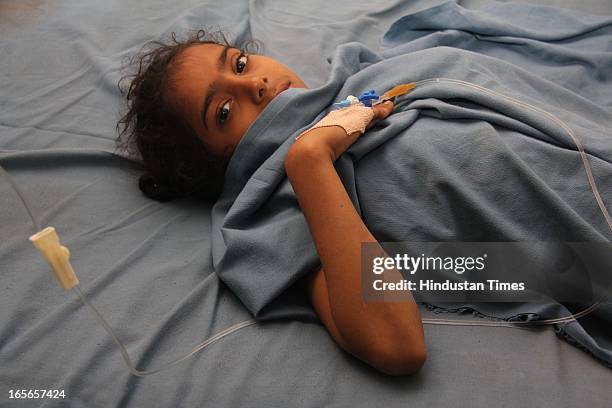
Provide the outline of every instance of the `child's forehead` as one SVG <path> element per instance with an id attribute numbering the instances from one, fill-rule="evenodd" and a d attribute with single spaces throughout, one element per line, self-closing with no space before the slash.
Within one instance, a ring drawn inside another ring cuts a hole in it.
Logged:
<path id="1" fill-rule="evenodd" d="M 187 47 L 178 54 L 175 62 L 179 64 L 189 64 L 206 62 L 213 63 L 217 61 L 225 46 L 223 45 L 212 43 L 210 44 L 207 43 L 203 44 L 197 44 Z"/>
<path id="2" fill-rule="evenodd" d="M 178 53 L 174 58 L 169 67 L 169 77 L 173 80 L 182 80 L 196 76 L 200 76 L 205 70 L 207 75 L 213 72 L 218 63 L 219 56 L 225 47 L 217 44 L 196 44 L 188 47 Z"/>

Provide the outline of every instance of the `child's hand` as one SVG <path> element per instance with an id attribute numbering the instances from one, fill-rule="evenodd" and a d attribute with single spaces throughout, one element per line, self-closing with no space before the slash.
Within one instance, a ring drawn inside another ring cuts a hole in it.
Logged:
<path id="1" fill-rule="evenodd" d="M 366 129 L 370 129 L 373 125 L 379 121 L 384 119 L 392 113 L 394 105 L 392 101 L 387 101 L 374 106 L 372 108 L 374 111 L 374 117 Z"/>
<path id="2" fill-rule="evenodd" d="M 351 123 L 351 117 L 347 123 L 347 118 L 341 117 L 336 113 L 338 117 L 337 122 L 328 115 L 313 127 L 300 135 L 290 149 L 286 159 L 293 160 L 304 163 L 303 156 L 310 155 L 327 155 L 333 162 L 357 140 L 363 133 L 359 130 L 352 129 L 370 129 L 374 124 L 390 115 L 393 109 L 393 103 L 388 101 L 369 108 L 361 107 L 361 109 L 371 109 L 365 120 L 367 124 L 363 122 L 365 116 L 353 118 L 355 122 L 363 121 L 360 123 Z M 350 134 L 344 129 L 350 129 Z"/>

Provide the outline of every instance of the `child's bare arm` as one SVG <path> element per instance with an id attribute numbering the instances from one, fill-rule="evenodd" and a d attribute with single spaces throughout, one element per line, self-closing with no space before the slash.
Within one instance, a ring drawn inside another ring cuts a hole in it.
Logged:
<path id="1" fill-rule="evenodd" d="M 360 135 L 347 135 L 341 127 L 334 126 L 311 130 L 307 136 L 299 139 L 291 148 L 285 160 L 285 168 L 307 221 L 322 263 L 322 270 L 316 272 L 308 286 L 310 298 L 321 319 L 334 337 L 344 349 L 379 369 L 390 374 L 406 374 L 416 371 L 423 363 L 426 356 L 422 324 L 417 306 L 414 301 L 400 302 L 362 302 L 361 295 L 360 266 L 361 242 L 377 242 L 358 215 L 343 186 L 333 165 L 333 161 L 357 139 Z M 378 111 L 374 119 L 384 117 L 390 113 L 390 107 L 388 113 Z"/>

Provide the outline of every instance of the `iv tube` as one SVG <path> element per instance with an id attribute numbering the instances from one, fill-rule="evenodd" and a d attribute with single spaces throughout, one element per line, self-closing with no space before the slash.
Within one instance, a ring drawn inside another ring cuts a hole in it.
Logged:
<path id="1" fill-rule="evenodd" d="M 447 78 L 431 78 L 416 82 L 417 86 L 429 83 L 447 82 L 465 86 L 479 91 L 505 99 L 517 105 L 522 106 L 536 112 L 547 116 L 567 133 L 571 138 L 579 151 L 588 180 L 591 189 L 599 207 L 611 231 L 612 231 L 612 219 L 602 199 L 595 182 L 589 162 L 583 147 L 579 140 L 570 127 L 564 122 L 556 116 L 542 109 L 527 103 L 472 83 L 460 80 Z"/>
<path id="2" fill-rule="evenodd" d="M 77 284 L 72 289 L 78 296 L 82 302 L 92 310 L 104 328 L 119 348 L 122 356 L 131 374 L 141 377 L 157 373 L 173 366 L 187 359 L 211 344 L 231 333 L 240 329 L 258 323 L 253 319 L 249 319 L 231 326 L 206 340 L 193 348 L 191 352 L 182 357 L 167 363 L 158 368 L 150 370 L 137 370 L 130 358 L 126 348 L 117 337 L 111 327 L 106 321 L 101 314 L 85 296 Z M 433 78 L 416 82 L 417 86 L 429 83 L 447 82 L 464 85 L 481 91 L 502 97 L 515 103 L 546 115 L 565 130 L 570 136 L 576 145 L 580 153 L 591 188 L 598 204 L 611 230 L 612 230 L 612 221 L 597 188 L 584 150 L 578 139 L 567 125 L 555 116 L 541 109 L 493 91 L 468 82 L 445 78 Z M 470 320 L 460 321 L 445 319 L 422 319 L 423 324 L 471 326 L 490 326 L 516 328 L 531 326 L 549 325 L 573 321 L 590 313 L 597 309 L 601 303 L 601 300 L 578 313 L 563 317 L 543 320 L 510 322 L 502 320 L 498 321 L 474 321 Z M 18 187 L 0 164 L 0 172 L 9 182 L 21 201 L 37 231 L 41 231 L 40 225 L 23 197 Z"/>
<path id="3" fill-rule="evenodd" d="M 158 369 L 141 371 L 136 369 L 133 364 L 124 345 L 121 342 L 116 336 L 110 326 L 103 317 L 91 303 L 86 298 L 77 285 L 73 289 L 80 298 L 83 303 L 90 307 L 90 308 L 96 315 L 107 332 L 118 346 L 130 372 L 135 376 L 142 377 L 160 372 L 185 360 L 204 348 L 231 333 L 244 327 L 258 323 L 253 318 L 234 325 L 222 331 L 193 348 L 191 352 L 182 357 L 163 365 Z"/>
<path id="4" fill-rule="evenodd" d="M 151 375 L 169 368 L 183 361 L 220 339 L 240 329 L 258 323 L 253 319 L 249 319 L 231 326 L 220 332 L 194 347 L 190 353 L 173 361 L 167 363 L 158 368 L 150 370 L 137 370 L 128 354 L 127 349 L 117 337 L 111 327 L 101 314 L 85 296 L 82 292 L 78 284 L 78 280 L 76 280 L 77 284 L 70 289 L 75 292 L 84 304 L 88 306 L 96 316 L 103 327 L 119 348 L 122 356 L 131 374 L 140 377 Z M 4 168 L 0 164 L 0 173 L 3 174 L 19 197 L 29 216 L 37 231 L 41 231 L 40 225 L 27 204 L 17 185 Z"/>

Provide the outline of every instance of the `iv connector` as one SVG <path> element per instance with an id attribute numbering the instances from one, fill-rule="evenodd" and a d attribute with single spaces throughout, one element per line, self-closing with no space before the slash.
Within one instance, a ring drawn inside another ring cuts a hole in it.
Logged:
<path id="1" fill-rule="evenodd" d="M 57 233 L 53 227 L 48 227 L 29 237 L 29 239 L 40 252 L 52 268 L 56 278 L 62 287 L 67 291 L 80 283 L 69 261 L 70 251 L 66 247 L 61 245 Z"/>

